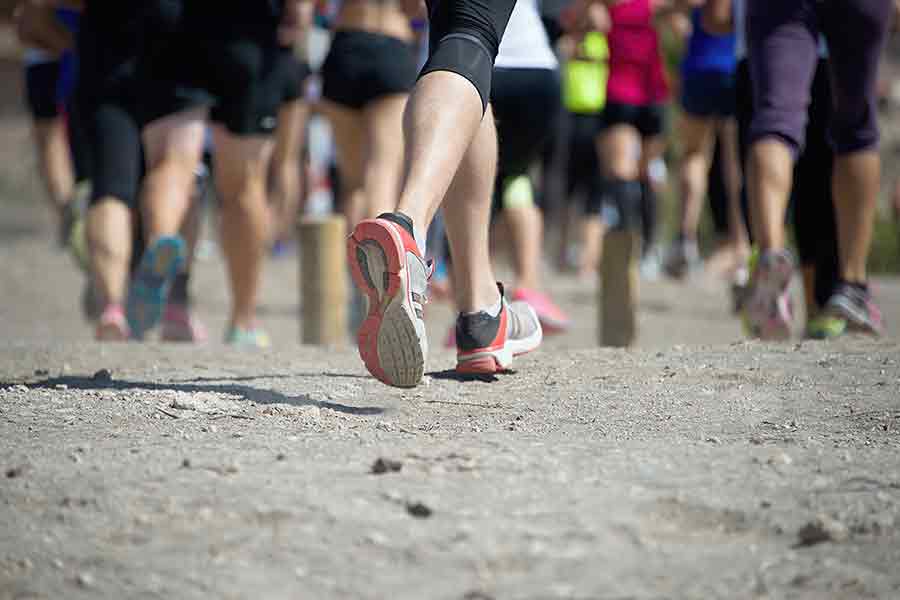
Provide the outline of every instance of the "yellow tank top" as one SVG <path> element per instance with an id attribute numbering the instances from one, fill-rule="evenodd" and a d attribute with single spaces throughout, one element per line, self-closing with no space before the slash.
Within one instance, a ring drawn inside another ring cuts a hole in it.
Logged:
<path id="1" fill-rule="evenodd" d="M 586 33 L 583 41 L 577 48 L 576 56 L 565 64 L 563 76 L 563 89 L 564 105 L 568 111 L 580 114 L 594 114 L 600 112 L 605 105 L 608 74 L 608 48 L 605 36 L 597 32 Z"/>

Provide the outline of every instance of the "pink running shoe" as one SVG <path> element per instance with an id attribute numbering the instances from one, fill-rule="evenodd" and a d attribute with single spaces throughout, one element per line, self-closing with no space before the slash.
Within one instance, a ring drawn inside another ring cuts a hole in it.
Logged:
<path id="1" fill-rule="evenodd" d="M 571 321 L 558 305 L 554 303 L 548 295 L 532 289 L 524 288 L 518 288 L 513 294 L 512 301 L 522 301 L 530 304 L 537 314 L 542 326 L 544 333 L 550 334 L 561 333 L 569 329 L 571 325 Z"/>
<path id="2" fill-rule="evenodd" d="M 173 304 L 169 303 L 166 307 L 162 320 L 161 331 L 161 340 L 165 342 L 203 343 L 209 338 L 206 328 L 196 317 L 192 316 L 188 308 L 182 304 Z"/>
<path id="3" fill-rule="evenodd" d="M 792 333 L 794 316 L 793 304 L 789 291 L 789 287 L 794 271 L 794 259 L 787 250 L 762 252 L 757 259 L 751 258 L 751 263 L 755 262 L 751 279 L 749 293 L 744 305 L 744 325 L 748 335 L 764 340 L 781 341 L 790 339 Z"/>
<path id="4" fill-rule="evenodd" d="M 130 337 L 130 332 L 124 310 L 123 305 L 116 303 L 111 303 L 106 306 L 98 319 L 95 334 L 96 341 L 107 342 L 122 342 L 127 341 Z"/>

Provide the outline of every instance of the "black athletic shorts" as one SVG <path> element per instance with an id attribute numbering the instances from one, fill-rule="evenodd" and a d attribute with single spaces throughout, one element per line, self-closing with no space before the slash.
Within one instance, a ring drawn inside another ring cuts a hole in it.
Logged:
<path id="1" fill-rule="evenodd" d="M 551 69 L 494 68 L 492 81 L 491 104 L 497 128 L 499 152 L 494 199 L 494 210 L 500 210 L 503 183 L 507 178 L 525 175 L 533 163 L 541 154 L 556 129 L 556 117 L 559 113 L 560 99 L 560 84 L 558 72 Z"/>
<path id="2" fill-rule="evenodd" d="M 371 102 L 388 95 L 408 93 L 415 81 L 418 72 L 415 52 L 411 45 L 395 37 L 363 31 L 343 30 L 335 34 L 327 57 L 321 69 L 323 84 L 323 99 L 358 111 Z"/>
<path id="3" fill-rule="evenodd" d="M 304 82 L 311 73 L 311 69 L 308 63 L 299 59 L 291 48 L 281 47 L 279 49 L 278 64 L 277 68 L 281 79 L 282 103 L 288 103 L 303 98 L 304 94 L 303 86 Z"/>
<path id="4" fill-rule="evenodd" d="M 143 159 L 139 115 L 139 87 L 137 77 L 137 65 L 142 27 L 136 9 L 125 15 L 123 11 L 101 12 L 93 3 L 84 14 L 78 39 L 79 77 L 75 92 L 77 120 L 84 133 L 90 149 L 89 176 L 92 182 L 92 202 L 105 198 L 114 198 L 133 208 L 137 208 L 139 187 L 143 172 Z"/>
<path id="5" fill-rule="evenodd" d="M 228 2 L 173 0 L 148 0 L 151 7 L 146 20 L 144 49 L 139 64 L 139 77 L 141 84 L 142 119 L 145 124 L 188 109 L 208 106 L 212 121 L 222 124 L 234 135 L 271 135 L 277 124 L 277 112 L 283 100 L 283 83 L 278 69 L 280 52 L 277 36 L 281 5 L 277 0 Z"/>
<path id="6" fill-rule="evenodd" d="M 637 129 L 643 139 L 657 136 L 663 133 L 665 124 L 665 107 L 659 104 L 643 105 L 634 105 L 608 101 L 603 109 L 603 127 L 607 128 L 622 124 L 630 125 Z"/>
<path id="7" fill-rule="evenodd" d="M 59 108 L 57 98 L 57 82 L 60 74 L 61 64 L 57 61 L 33 63 L 25 67 L 26 101 L 33 118 L 37 120 L 53 119 L 59 115 Z"/>

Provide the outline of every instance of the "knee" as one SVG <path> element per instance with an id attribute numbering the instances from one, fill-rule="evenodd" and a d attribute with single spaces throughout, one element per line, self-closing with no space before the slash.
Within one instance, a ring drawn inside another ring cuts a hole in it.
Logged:
<path id="1" fill-rule="evenodd" d="M 492 49 L 484 40 L 470 33 L 451 33 L 439 40 L 432 54 L 422 70 L 420 76 L 437 71 L 448 71 L 464 77 L 474 86 L 482 102 L 483 112 L 486 111 L 490 97 L 492 79 L 493 63 L 496 56 L 496 48 Z"/>
<path id="2" fill-rule="evenodd" d="M 834 116 L 830 132 L 831 140 L 834 149 L 837 154 L 846 154 L 873 149 L 877 147 L 879 139 L 879 131 L 875 107 L 868 103 L 848 111 L 838 111 Z"/>
<path id="3" fill-rule="evenodd" d="M 621 156 L 608 159 L 606 166 L 606 174 L 609 179 L 624 181 L 630 181 L 638 179 L 640 172 L 639 164 L 628 157 Z"/>
<path id="4" fill-rule="evenodd" d="M 807 115 L 805 111 L 786 111 L 770 109 L 761 109 L 754 117 L 750 126 L 749 141 L 751 145 L 765 138 L 776 138 L 789 147 L 792 155 L 796 158 L 805 144 L 805 134 Z"/>

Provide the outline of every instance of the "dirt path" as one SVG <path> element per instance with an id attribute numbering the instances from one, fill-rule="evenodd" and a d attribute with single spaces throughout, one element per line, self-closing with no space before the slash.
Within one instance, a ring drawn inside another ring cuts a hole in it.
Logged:
<path id="1" fill-rule="evenodd" d="M 326 351 L 297 345 L 294 260 L 274 263 L 267 276 L 264 322 L 275 335 L 275 348 L 263 353 L 239 352 L 219 346 L 95 345 L 78 314 L 79 276 L 36 232 L 35 212 L 12 204 L 0 229 L 0 598 L 345 598 L 530 599 L 563 598 L 900 598 L 900 344 L 900 282 L 878 282 L 894 337 L 878 342 L 864 340 L 776 345 L 742 342 L 721 288 L 647 284 L 642 302 L 642 349 L 630 351 L 594 349 L 593 292 L 568 280 L 553 280 L 554 288 L 582 326 L 517 364 L 518 372 L 489 380 L 460 381 L 452 375 L 453 355 L 436 350 L 426 385 L 412 391 L 390 390 L 367 377 L 352 347 Z M 213 259 L 200 265 L 195 289 L 203 291 L 197 308 L 218 338 L 227 304 L 220 263 Z M 450 310 L 440 307 L 431 314 L 432 339 L 443 338 Z M 384 458 L 384 474 L 371 473 L 378 458 Z"/>

